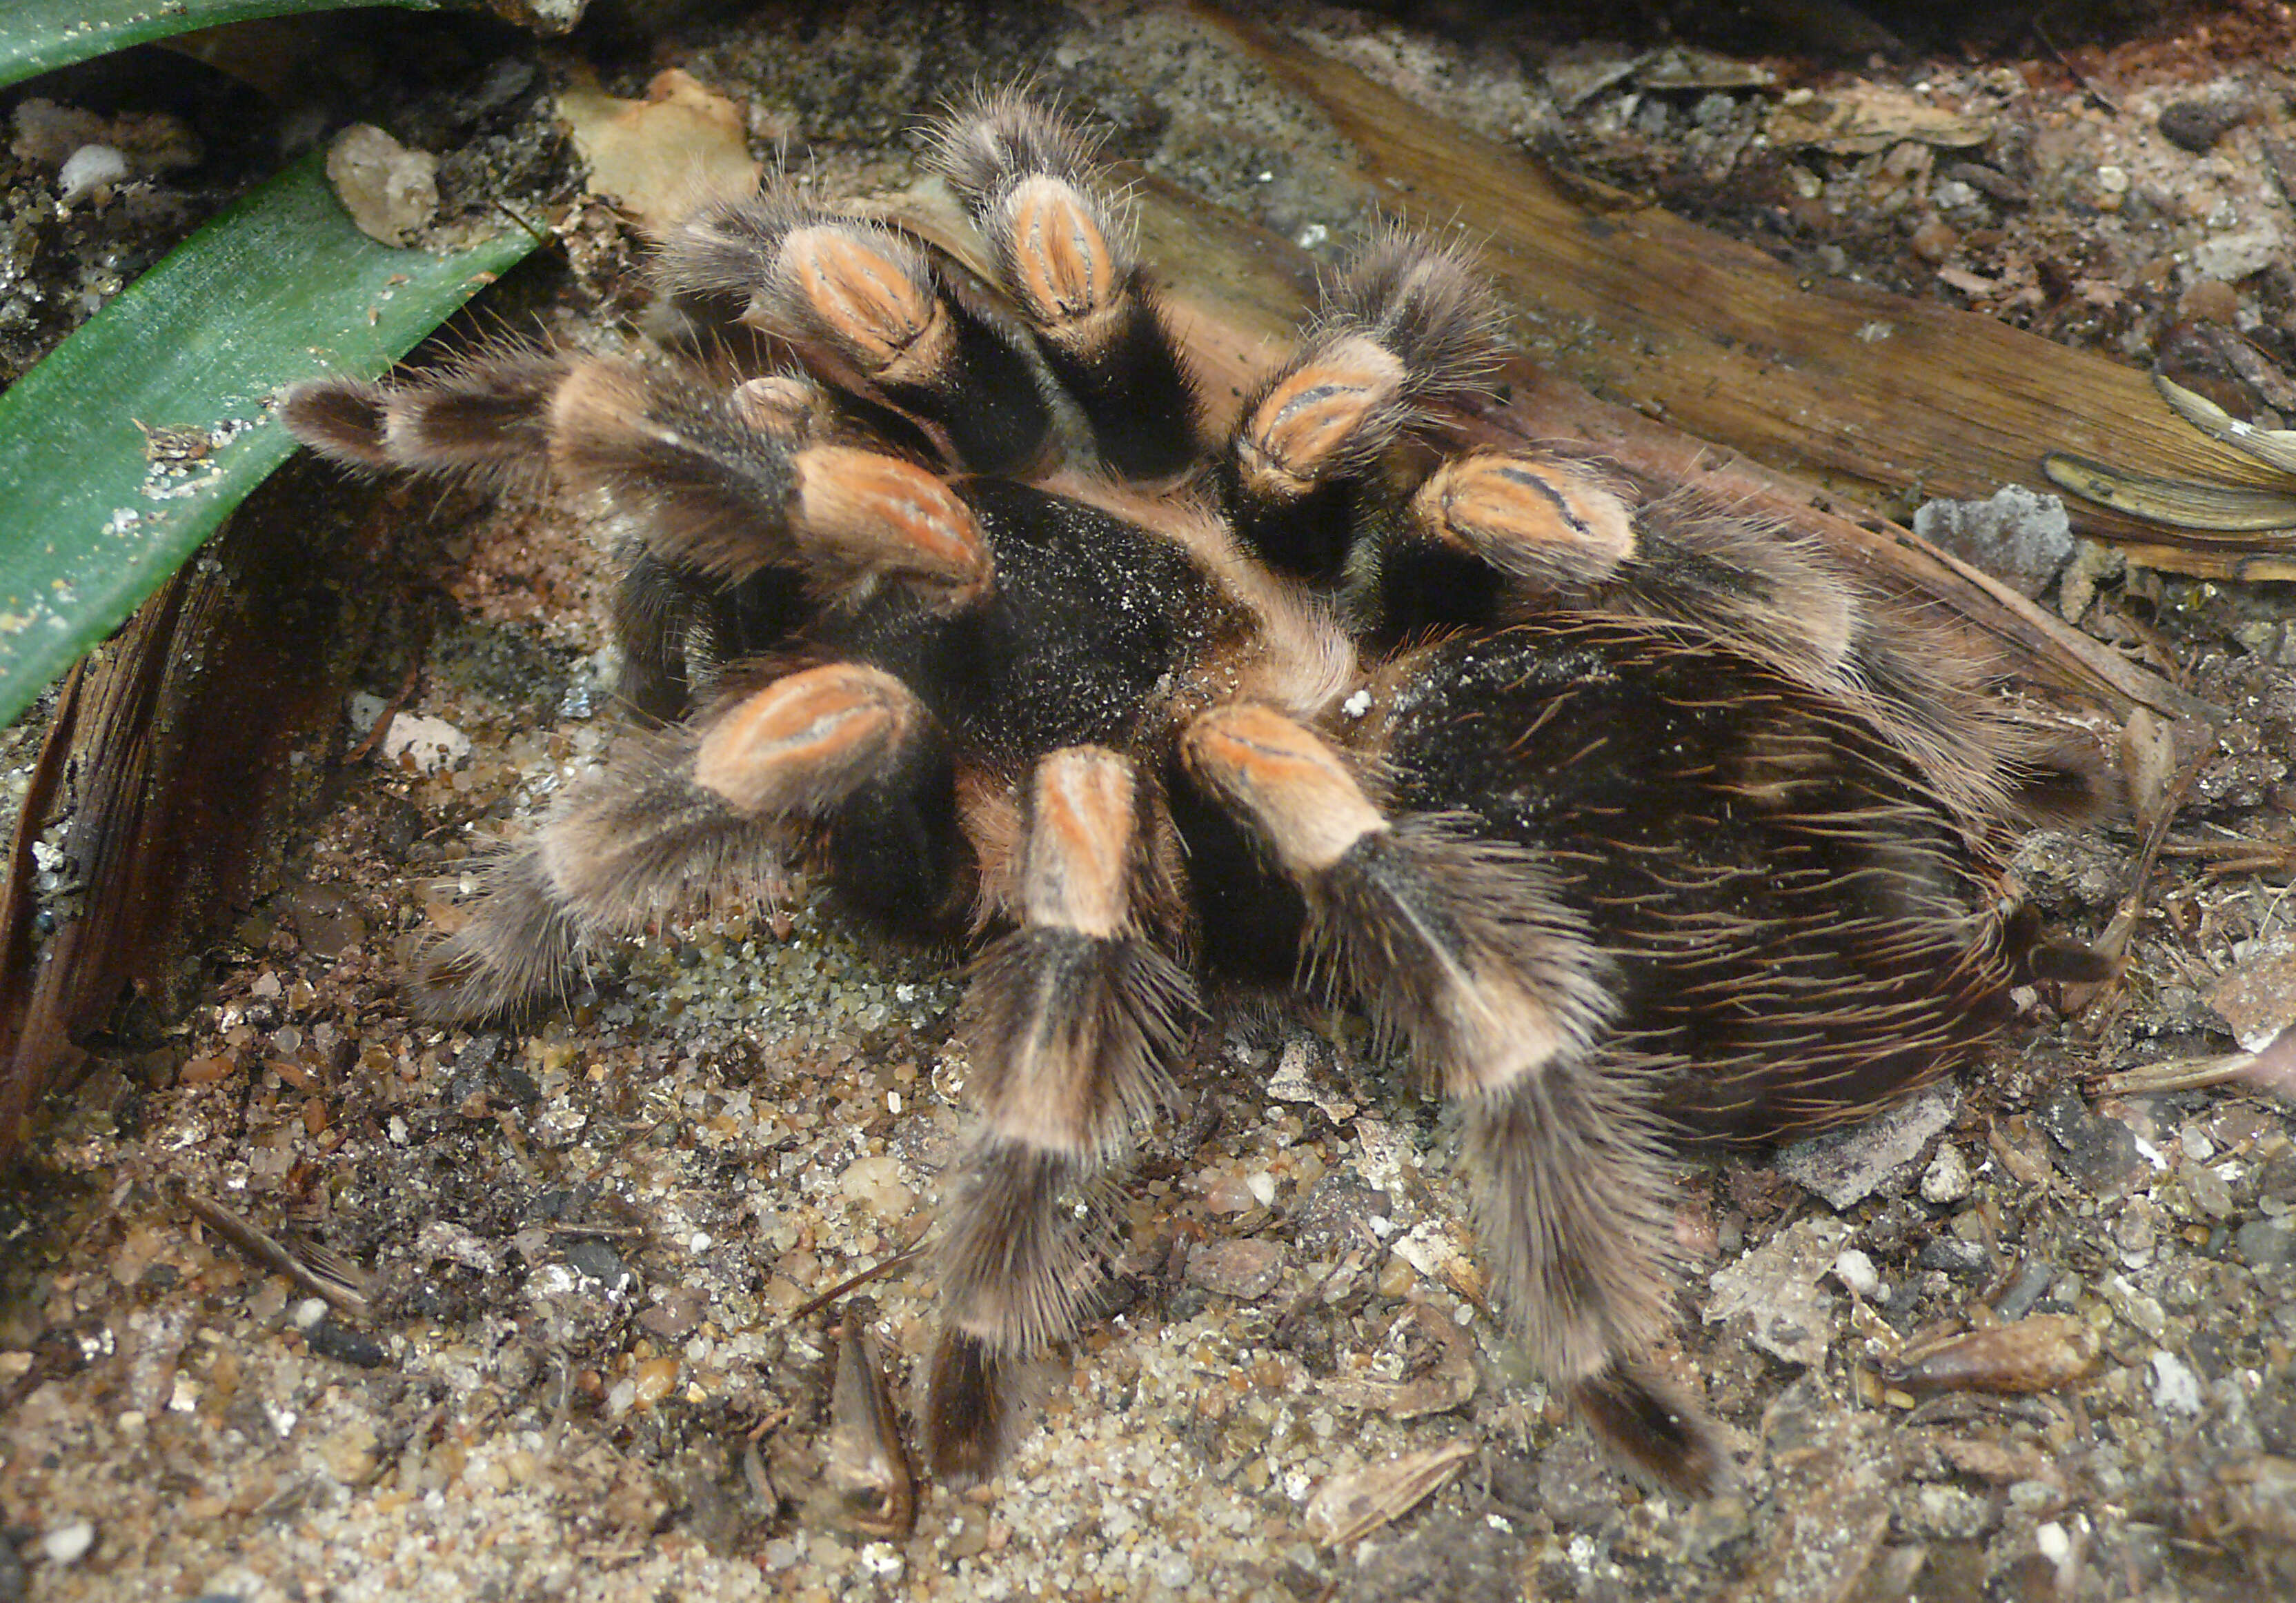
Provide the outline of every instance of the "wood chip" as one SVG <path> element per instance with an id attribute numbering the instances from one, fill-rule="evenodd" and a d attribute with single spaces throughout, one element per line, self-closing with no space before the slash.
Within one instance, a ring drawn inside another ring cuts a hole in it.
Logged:
<path id="1" fill-rule="evenodd" d="M 1972 1331 L 1920 1344 L 1900 1352 L 1884 1371 L 1890 1382 L 1915 1394 L 1952 1389 L 2011 1394 L 2049 1391 L 2085 1378 L 2093 1367 L 2099 1349 L 2096 1337 L 2080 1319 L 2065 1315 L 2040 1315 L 1996 1329 Z"/>
<path id="2" fill-rule="evenodd" d="M 1435 1448 L 1407 1453 L 1387 1462 L 1332 1477 L 1317 1489 L 1306 1508 L 1305 1517 L 1310 1533 L 1325 1547 L 1341 1548 L 1401 1517 L 1449 1483 L 1476 1452 L 1472 1443 L 1455 1441 Z"/>
<path id="3" fill-rule="evenodd" d="M 1896 86 L 1877 83 L 1857 86 L 1848 91 L 1782 103 L 1770 119 L 1767 132 L 1772 142 L 1782 148 L 1815 147 L 1841 154 L 1877 154 L 1906 141 L 1942 148 L 1972 148 L 1987 144 L 1994 132 L 1989 123 L 1936 108 Z"/>

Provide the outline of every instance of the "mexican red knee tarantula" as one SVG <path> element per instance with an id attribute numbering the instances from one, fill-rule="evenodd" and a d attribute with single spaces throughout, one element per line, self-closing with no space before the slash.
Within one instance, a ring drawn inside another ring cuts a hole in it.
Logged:
<path id="1" fill-rule="evenodd" d="M 1729 1466 L 1706 1417 L 1646 1362 L 1673 1319 L 1671 1141 L 1759 1139 L 1850 1116 L 1953 1068 L 2004 1021 L 2021 951 L 2000 887 L 2001 846 L 2024 806 L 2063 781 L 1910 610 L 1850 577 L 1807 539 L 1564 446 L 1461 449 L 1454 424 L 1487 395 L 1499 318 L 1460 253 L 1396 233 L 1374 241 L 1330 288 L 1301 344 L 1218 434 L 1074 130 L 1018 96 L 997 96 L 940 128 L 935 159 L 987 242 L 993 284 L 891 229 L 813 210 L 782 187 L 693 216 L 660 252 L 664 290 L 711 346 L 771 352 L 776 370 L 746 379 L 692 362 L 500 351 L 385 386 L 319 382 L 290 397 L 289 426 L 324 454 L 363 467 L 511 475 L 540 465 L 608 502 L 630 535 L 615 618 L 632 702 L 668 727 L 634 743 L 488 871 L 469 922 L 428 948 L 414 983 L 439 1015 L 492 1014 L 562 983 L 580 947 L 710 887 L 761 884 L 792 849 L 810 856 L 854 912 L 894 932 L 980 938 L 964 1012 L 976 1126 L 947 1182 L 940 1336 L 925 1411 L 930 1457 L 946 1477 L 985 1473 L 1011 1434 L 1015 1370 L 1076 1330 L 1103 1268 L 1087 1202 L 1152 1116 L 1207 981 L 1228 986 L 1330 986 L 1356 999 L 1461 1108 L 1481 1239 L 1535 1362 L 1628 1460 L 1678 1488 L 1709 1489 Z"/>

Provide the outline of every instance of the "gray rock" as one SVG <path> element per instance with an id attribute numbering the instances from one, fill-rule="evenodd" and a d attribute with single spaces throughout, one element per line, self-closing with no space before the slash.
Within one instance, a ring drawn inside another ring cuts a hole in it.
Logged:
<path id="1" fill-rule="evenodd" d="M 2068 518 L 2062 499 L 2012 484 L 1984 501 L 1931 501 L 1916 509 L 1912 528 L 1919 536 L 1980 566 L 2030 597 L 2040 596 L 2070 557 L 2074 548 Z"/>
<path id="2" fill-rule="evenodd" d="M 2258 1218 L 2241 1226 L 2234 1233 L 2234 1248 L 2250 1266 L 2259 1269 L 2296 1264 L 2296 1221 L 2285 1216 L 2279 1218 Z"/>
<path id="3" fill-rule="evenodd" d="M 2099 1201 L 2119 1200 L 2151 1176 L 2151 1168 L 2127 1125 L 2094 1114 L 2076 1087 L 2062 1086 L 2036 1111 L 2035 1121 L 2051 1139 L 2050 1155 L 2066 1176 Z"/>
<path id="4" fill-rule="evenodd" d="M 1921 1486 L 1915 1494 L 1914 1506 L 1905 1522 L 1916 1533 L 1935 1540 L 1972 1540 L 1985 1535 L 1997 1522 L 1997 1513 L 1992 1499 L 1957 1486 L 1931 1484 Z"/>
<path id="5" fill-rule="evenodd" d="M 1837 1299 L 1817 1283 L 1833 1270 L 1852 1232 L 1848 1223 L 1829 1217 L 1801 1220 L 1777 1237 L 1710 1276 L 1713 1295 L 1703 1314 L 1710 1325 L 1743 1314 L 1751 1322 L 1749 1339 L 1759 1348 L 1785 1362 L 1812 1367 L 1823 1362 L 1835 1328 Z"/>
<path id="6" fill-rule="evenodd" d="M 1959 1105 L 1961 1093 L 1956 1086 L 1931 1087 L 1861 1125 L 1800 1141 L 1779 1150 L 1776 1169 L 1838 1210 L 1849 1208 L 1880 1189 L 1894 1172 L 1915 1160 L 1930 1140 L 1950 1125 Z"/>
<path id="7" fill-rule="evenodd" d="M 1923 1199 L 1937 1206 L 1956 1202 L 1967 1197 L 1972 1179 L 1966 1159 L 1956 1146 L 1949 1141 L 1940 1144 L 1935 1156 L 1922 1179 L 1920 1188 Z"/>

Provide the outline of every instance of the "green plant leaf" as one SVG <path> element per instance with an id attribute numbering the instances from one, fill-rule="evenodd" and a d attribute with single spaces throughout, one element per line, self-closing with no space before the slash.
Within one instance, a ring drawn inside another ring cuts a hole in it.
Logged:
<path id="1" fill-rule="evenodd" d="M 34 76 L 129 46 L 220 25 L 261 18 L 348 9 L 354 5 L 387 5 L 418 11 L 441 10 L 443 0 L 9 0 L 0 10 L 0 89 Z"/>
<path id="2" fill-rule="evenodd" d="M 533 249 L 536 236 L 513 227 L 448 256 L 385 247 L 358 233 L 332 193 L 315 153 L 217 217 L 0 395 L 0 723 L 13 718 L 47 683 L 124 619 L 295 446 L 272 413 L 280 389 L 307 377 L 375 377 L 484 285 Z"/>

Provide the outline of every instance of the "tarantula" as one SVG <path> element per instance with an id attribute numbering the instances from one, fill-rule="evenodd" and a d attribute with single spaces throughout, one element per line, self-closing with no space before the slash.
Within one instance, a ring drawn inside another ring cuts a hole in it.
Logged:
<path id="1" fill-rule="evenodd" d="M 1104 1268 L 1088 1204 L 1153 1116 L 1208 982 L 1231 990 L 1308 983 L 1349 995 L 1459 1104 L 1482 1242 L 1532 1359 L 1627 1460 L 1674 1487 L 1705 1492 L 1730 1468 L 1713 1427 L 1647 1360 L 1674 1317 L 1671 1145 L 1767 1138 L 1852 1116 L 1952 1069 L 2003 1023 L 2026 947 L 2003 887 L 2002 849 L 2017 819 L 2070 782 L 1926 623 L 1790 530 L 1559 445 L 1462 447 L 1457 423 L 1488 395 L 1500 320 L 1463 253 L 1395 231 L 1374 240 L 1329 287 L 1299 347 L 1218 430 L 1077 131 L 1021 95 L 992 96 L 939 127 L 934 159 L 984 239 L 994 282 L 893 228 L 812 209 L 785 184 L 700 211 L 661 243 L 660 282 L 714 363 L 501 349 L 383 386 L 321 381 L 289 397 L 288 425 L 323 454 L 361 467 L 506 476 L 544 468 L 611 505 L 630 555 L 614 610 L 629 700 L 658 723 L 486 870 L 469 920 L 419 957 L 412 985 L 437 1015 L 496 1014 L 562 984 L 582 947 L 713 887 L 764 886 L 793 852 L 814 862 L 853 913 L 891 933 L 978 942 L 962 1023 L 976 1118 L 947 1184 L 939 1336 L 923 1411 L 929 1458 L 945 1479 L 986 1474 L 1015 1429 L 1014 1376 L 1078 1328 Z M 726 372 L 735 348 L 772 370 Z"/>

